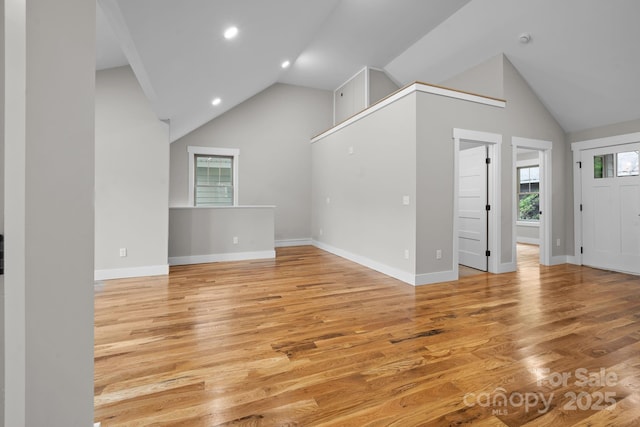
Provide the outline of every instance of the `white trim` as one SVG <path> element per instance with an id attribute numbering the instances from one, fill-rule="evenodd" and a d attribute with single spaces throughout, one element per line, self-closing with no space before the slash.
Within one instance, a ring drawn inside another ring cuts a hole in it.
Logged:
<path id="1" fill-rule="evenodd" d="M 564 255 L 560 255 L 562 256 L 553 256 L 549 265 L 553 266 L 556 265 L 567 264 L 568 262 L 568 256 Z"/>
<path id="2" fill-rule="evenodd" d="M 585 150 L 636 143 L 640 142 L 640 132 L 612 136 L 588 140 L 578 141 L 571 144 L 571 149 L 573 152 L 573 184 L 574 204 L 573 208 L 574 212 L 574 255 L 567 258 L 569 263 L 579 265 L 583 265 L 580 250 L 582 246 L 582 215 L 580 209 L 580 205 L 582 202 L 582 172 L 578 164 L 582 162 L 582 151 Z"/>
<path id="3" fill-rule="evenodd" d="M 165 275 L 169 275 L 169 265 L 159 265 L 135 267 L 110 269 L 94 270 L 94 280 L 96 281 L 116 279 L 138 277 Z"/>
<path id="4" fill-rule="evenodd" d="M 581 265 L 581 261 L 575 256 L 567 255 L 566 258 L 567 263 L 570 264 L 577 265 Z"/>
<path id="5" fill-rule="evenodd" d="M 203 155 L 226 156 L 233 157 L 233 183 L 234 193 L 233 197 L 234 207 L 239 204 L 238 196 L 239 192 L 239 171 L 238 173 L 240 150 L 233 148 L 203 147 L 201 146 L 187 146 L 188 158 L 189 165 L 188 166 L 188 198 L 190 207 L 194 207 L 195 165 L 195 155 Z"/>
<path id="6" fill-rule="evenodd" d="M 276 257 L 275 250 L 267 250 L 265 251 L 243 252 L 227 253 L 215 254 L 199 255 L 185 256 L 169 257 L 169 265 L 173 266 L 176 265 L 182 265 L 197 264 L 221 262 L 234 261 L 254 260 L 261 259 L 272 259 Z"/>
<path id="7" fill-rule="evenodd" d="M 529 244 L 534 245 L 539 245 L 540 243 L 540 239 L 538 238 L 533 238 L 521 236 L 517 236 L 517 243 Z"/>
<path id="8" fill-rule="evenodd" d="M 367 109 L 370 105 L 370 70 L 367 66 L 364 69 L 365 74 L 364 75 L 365 79 L 364 98 L 365 103 L 364 104 Z"/>
<path id="9" fill-rule="evenodd" d="M 430 273 L 418 274 L 416 275 L 412 284 L 415 286 L 454 281 L 458 280 L 458 272 L 454 270 L 445 271 Z"/>
<path id="10" fill-rule="evenodd" d="M 517 168 L 532 167 L 539 166 L 539 158 L 535 158 L 537 159 L 518 160 L 516 164 Z"/>
<path id="11" fill-rule="evenodd" d="M 414 284 L 416 276 L 408 272 L 395 268 L 356 254 L 335 247 L 325 243 L 314 240 L 312 242 L 313 246 L 361 265 L 379 272 L 404 282 L 413 286 Z"/>
<path id="12" fill-rule="evenodd" d="M 582 265 L 582 254 L 580 250 L 582 246 L 582 215 L 580 210 L 580 206 L 582 202 L 582 181 L 580 164 L 581 164 L 582 150 L 573 150 L 573 186 L 574 204 L 573 208 L 574 216 L 574 259 L 576 265 Z M 572 145 L 572 151 L 573 149 L 573 143 Z"/>
<path id="13" fill-rule="evenodd" d="M 336 95 L 337 91 L 341 89 L 351 81 L 355 79 L 360 73 L 365 72 L 365 83 L 364 100 L 365 110 L 369 105 L 368 86 L 369 82 L 367 69 L 369 67 L 365 66 L 354 74 L 354 75 L 349 78 L 336 88 L 333 92 L 333 124 L 336 124 L 336 99 L 337 99 Z"/>
<path id="14" fill-rule="evenodd" d="M 459 179 L 459 162 L 460 142 L 465 141 L 488 146 L 491 159 L 489 175 L 489 198 L 487 203 L 492 206 L 489 212 L 489 235 L 488 244 L 491 255 L 489 256 L 488 271 L 492 273 L 499 273 L 500 267 L 499 261 L 502 253 L 501 242 L 501 228 L 500 219 L 502 207 L 501 194 L 501 184 L 502 180 L 501 167 L 502 135 L 500 134 L 454 128 L 452 132 L 454 144 L 454 192 L 453 199 L 454 203 L 453 210 L 453 271 L 458 273 L 457 266 L 459 261 L 458 230 L 459 232 L 458 215 Z"/>
<path id="15" fill-rule="evenodd" d="M 336 132 L 385 107 L 415 92 L 420 92 L 444 96 L 456 99 L 469 101 L 491 106 L 504 108 L 507 102 L 481 96 L 433 86 L 417 82 L 401 89 L 357 114 L 316 136 L 311 139 L 311 143 L 317 142 Z M 334 111 L 335 109 L 335 101 L 334 103 Z"/>
<path id="16" fill-rule="evenodd" d="M 517 225 L 523 225 L 517 221 L 518 215 L 518 209 L 515 196 L 517 193 L 517 169 L 518 165 L 517 156 L 517 149 L 521 148 L 539 151 L 538 163 L 540 170 L 540 185 L 539 189 L 540 197 L 540 209 L 543 213 L 538 223 L 539 229 L 539 239 L 538 243 L 540 247 L 539 262 L 544 265 L 551 265 L 552 240 L 552 219 L 553 215 L 552 200 L 553 177 L 552 174 L 552 151 L 553 143 L 550 141 L 526 138 L 514 136 L 511 141 L 512 149 L 512 194 L 511 198 L 513 207 L 512 242 L 512 257 L 513 263 L 517 265 Z"/>
<path id="17" fill-rule="evenodd" d="M 309 246 L 313 244 L 312 239 L 310 238 L 299 238 L 297 239 L 288 239 L 276 240 L 275 243 L 275 247 L 284 247 L 305 246 Z"/>
<path id="18" fill-rule="evenodd" d="M 274 205 L 235 205 L 233 206 L 170 206 L 169 209 L 223 209 L 221 210 L 228 209 L 274 209 L 277 207 Z"/>
<path id="19" fill-rule="evenodd" d="M 497 273 L 500 274 L 504 273 L 508 273 L 517 271 L 517 266 L 515 262 L 510 262 L 506 263 L 502 263 L 499 265 Z"/>
<path id="20" fill-rule="evenodd" d="M 96 422 L 92 425 L 95 427 L 101 427 L 101 422 Z"/>
<path id="21" fill-rule="evenodd" d="M 517 219 L 516 224 L 516 226 L 527 227 L 535 228 L 539 228 L 540 226 L 540 221 L 518 221 Z"/>

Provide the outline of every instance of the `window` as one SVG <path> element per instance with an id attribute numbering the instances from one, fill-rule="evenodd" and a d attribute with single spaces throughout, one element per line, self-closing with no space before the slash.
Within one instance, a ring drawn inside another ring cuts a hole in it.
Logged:
<path id="1" fill-rule="evenodd" d="M 518 199 L 519 203 L 518 208 L 518 221 L 539 221 L 540 212 L 539 201 L 540 180 L 539 176 L 540 166 L 532 166 L 530 167 L 522 167 L 518 168 Z"/>
<path id="2" fill-rule="evenodd" d="M 238 204 L 238 170 L 239 150 L 208 147 L 200 147 L 188 146 L 189 158 L 189 205 L 194 206 L 232 206 Z"/>
<path id="3" fill-rule="evenodd" d="M 639 151 L 632 151 L 630 152 L 623 152 L 617 153 L 617 177 L 628 176 L 639 176 Z"/>

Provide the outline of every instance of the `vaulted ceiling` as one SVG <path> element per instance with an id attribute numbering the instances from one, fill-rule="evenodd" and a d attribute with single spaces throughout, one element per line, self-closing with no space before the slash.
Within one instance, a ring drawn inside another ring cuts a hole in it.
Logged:
<path id="1" fill-rule="evenodd" d="M 634 45 L 640 38 L 640 2 L 636 0 L 217 0 L 98 0 L 97 33 L 97 70 L 130 63 L 158 118 L 170 121 L 171 139 L 175 140 L 235 106 L 276 82 L 333 90 L 365 66 L 383 68 L 400 85 L 417 80 L 433 83 L 440 83 L 500 53 L 506 55 L 567 132 L 640 118 L 640 50 Z M 231 25 L 240 29 L 237 38 L 226 40 L 222 34 Z M 526 32 L 532 36 L 530 44 L 519 43 L 519 35 Z M 280 66 L 286 59 L 292 63 L 286 70 Z M 216 107 L 210 103 L 217 96 L 222 100 Z"/>

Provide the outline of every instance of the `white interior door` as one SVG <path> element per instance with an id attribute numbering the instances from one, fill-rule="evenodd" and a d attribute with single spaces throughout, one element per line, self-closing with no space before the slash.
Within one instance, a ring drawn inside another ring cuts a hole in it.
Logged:
<path id="1" fill-rule="evenodd" d="M 487 213 L 486 209 L 487 201 L 487 146 L 473 144 L 471 148 L 461 147 L 459 155 L 459 185 L 458 218 L 459 229 L 458 236 L 459 264 L 487 272 Z"/>
<path id="2" fill-rule="evenodd" d="M 638 167 L 640 143 L 635 143 L 582 151 L 582 190 L 583 264 L 595 267 L 640 274 L 640 177 Z"/>

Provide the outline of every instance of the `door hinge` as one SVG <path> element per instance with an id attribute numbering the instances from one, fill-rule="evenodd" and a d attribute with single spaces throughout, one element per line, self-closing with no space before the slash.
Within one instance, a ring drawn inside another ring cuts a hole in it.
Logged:
<path id="1" fill-rule="evenodd" d="M 584 251 L 582 246 L 581 245 L 580 252 L 582 255 Z"/>
<path id="2" fill-rule="evenodd" d="M 582 163 L 583 162 L 579 161 L 577 162 L 580 169 L 582 168 Z"/>
<path id="3" fill-rule="evenodd" d="M 491 209 L 491 205 L 486 205 L 485 207 L 486 211 L 490 211 Z"/>
<path id="4" fill-rule="evenodd" d="M 580 210 L 582 213 L 583 209 L 583 204 L 580 204 Z"/>
<path id="5" fill-rule="evenodd" d="M 485 253 L 485 256 L 489 257 L 491 254 L 491 253 L 488 249 Z"/>
<path id="6" fill-rule="evenodd" d="M 491 164 L 491 158 L 486 158 L 485 161 L 486 164 Z"/>

